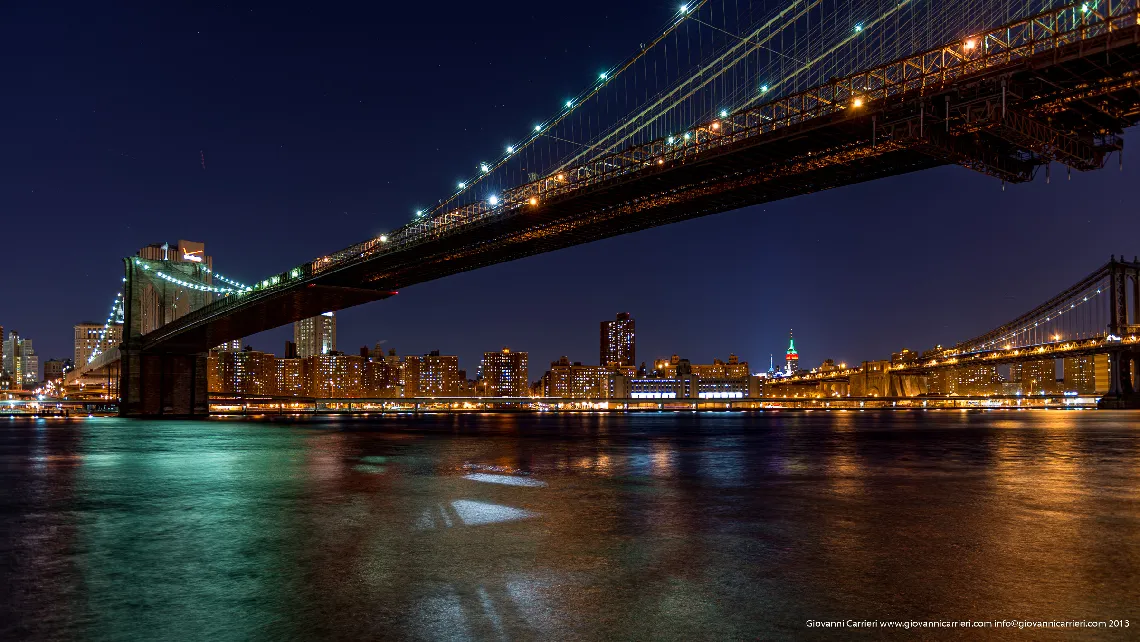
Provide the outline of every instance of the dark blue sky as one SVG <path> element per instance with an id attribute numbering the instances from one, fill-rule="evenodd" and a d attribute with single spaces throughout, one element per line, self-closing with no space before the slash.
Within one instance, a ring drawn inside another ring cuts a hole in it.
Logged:
<path id="1" fill-rule="evenodd" d="M 407 222 L 413 210 L 443 196 L 481 159 L 501 149 L 655 33 L 677 10 L 667 2 L 562 4 L 512 1 L 496 3 L 142 3 L 110 9 L 91 2 L 4 3 L 0 10 L 0 57 L 5 61 L 0 96 L 0 259 L 0 325 L 34 339 L 40 358 L 71 355 L 73 323 L 105 317 L 122 275 L 120 259 L 148 243 L 182 238 L 205 242 L 219 272 L 250 281 Z M 341 313 L 338 346 L 348 352 L 383 339 L 401 353 L 454 352 L 471 374 L 482 352 L 506 346 L 531 352 L 532 379 L 561 354 L 589 363 L 597 360 L 598 322 L 626 310 L 637 318 L 639 360 L 678 353 L 700 363 L 735 352 L 760 367 L 786 347 L 787 329 L 794 326 L 803 364 L 880 357 L 903 346 L 920 349 L 976 334 L 1017 315 L 1084 276 L 1114 253 L 1139 254 L 1140 219 L 1133 193 L 1140 171 L 1113 158 L 1107 170 L 1066 179 L 1058 168 L 1052 182 L 1002 188 L 996 181 L 953 166 L 722 214 L 505 264 L 406 289 L 395 298 Z M 253 347 L 278 352 L 291 329 L 251 337 Z"/>

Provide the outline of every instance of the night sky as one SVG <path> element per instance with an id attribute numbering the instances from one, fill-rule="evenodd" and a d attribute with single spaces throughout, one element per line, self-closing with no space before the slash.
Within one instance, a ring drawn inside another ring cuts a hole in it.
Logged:
<path id="1" fill-rule="evenodd" d="M 491 3 L 181 3 L 5 2 L 0 8 L 0 223 L 0 325 L 33 339 L 41 360 L 72 355 L 72 324 L 105 318 L 122 276 L 121 258 L 154 241 L 201 240 L 221 273 L 249 282 L 401 225 L 418 209 L 442 197 L 482 159 L 495 154 L 655 33 L 677 11 L 673 2 L 550 3 L 511 1 Z M 509 347 L 530 352 L 532 380 L 558 355 L 593 364 L 598 356 L 598 322 L 626 310 L 637 319 L 639 361 L 676 353 L 700 363 L 735 352 L 761 370 L 785 349 L 791 327 L 804 365 L 885 357 L 893 350 L 956 342 L 1004 322 L 1077 281 L 1115 254 L 1140 254 L 1140 221 L 1135 194 L 1140 162 L 1113 158 L 1104 171 L 1066 176 L 1055 166 L 1052 181 L 1012 187 L 954 166 L 684 222 L 409 287 L 394 298 L 339 313 L 338 347 L 348 353 L 380 341 L 402 353 L 455 353 L 472 377 L 482 351 Z M 291 327 L 247 338 L 255 348 L 280 353 Z"/>

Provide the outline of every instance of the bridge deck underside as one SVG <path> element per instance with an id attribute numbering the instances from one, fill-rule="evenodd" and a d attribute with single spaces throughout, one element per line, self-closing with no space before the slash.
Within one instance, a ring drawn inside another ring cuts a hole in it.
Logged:
<path id="1" fill-rule="evenodd" d="M 395 293 L 355 287 L 342 287 L 312 283 L 283 292 L 278 296 L 249 301 L 249 305 L 233 307 L 203 323 L 196 324 L 161 342 L 145 341 L 150 335 L 144 335 L 144 350 L 157 350 L 184 353 L 203 352 L 229 341 L 249 336 L 268 329 L 317 315 L 330 310 L 338 310 L 390 297 Z"/>
<path id="2" fill-rule="evenodd" d="M 1005 98 L 1009 107 L 1046 119 L 1055 130 L 1117 133 L 1140 119 L 1135 75 L 1140 67 L 1139 28 L 1111 32 L 1112 39 L 1087 40 L 944 86 L 873 102 L 860 109 L 849 109 L 604 181 L 502 216 L 484 218 L 402 250 L 366 257 L 277 289 L 251 293 L 222 311 L 185 318 L 144 338 L 148 349 L 208 347 L 320 313 L 383 298 L 398 289 L 472 269 L 678 221 L 957 162 L 964 153 L 984 156 L 974 168 L 1022 181 L 1043 161 L 991 131 L 970 131 L 947 144 L 937 133 L 955 119 L 946 105 L 978 104 L 1002 99 L 1001 81 L 1013 88 Z M 950 152 L 931 153 L 939 144 Z"/>
<path id="3" fill-rule="evenodd" d="M 906 97 L 863 111 L 850 110 L 716 150 L 715 154 L 617 179 L 540 205 L 524 213 L 479 225 L 408 252 L 397 253 L 345 268 L 329 278 L 349 283 L 370 282 L 376 286 L 393 289 L 500 262 L 679 221 L 837 187 L 940 166 L 949 162 L 945 156 L 929 154 L 929 141 L 887 139 L 871 134 L 876 127 L 881 133 L 889 123 L 917 121 L 916 101 Z M 1120 35 L 1111 53 L 1093 54 L 1095 43 L 1086 43 L 1081 55 L 1052 51 L 1047 61 L 1023 61 L 1016 68 L 998 70 L 1028 95 L 1007 95 L 1009 107 L 1030 110 L 1065 94 L 1062 88 L 1135 74 L 1140 67 L 1140 51 L 1133 40 L 1125 46 Z M 1118 132 L 1137 121 L 1137 92 L 1135 84 L 1096 95 L 1096 104 L 1088 100 L 1071 100 L 1048 116 L 1057 129 L 1084 129 L 1089 121 L 1104 129 Z M 938 106 L 943 94 L 952 96 L 952 102 L 1001 97 L 997 71 L 984 78 L 970 78 L 969 84 L 951 86 L 926 102 Z M 1009 142 L 981 133 L 970 134 L 971 145 L 991 151 L 1014 147 Z M 928 136 L 944 127 L 945 121 L 928 112 L 924 125 Z M 1011 159 L 1019 150 L 1003 149 Z"/>

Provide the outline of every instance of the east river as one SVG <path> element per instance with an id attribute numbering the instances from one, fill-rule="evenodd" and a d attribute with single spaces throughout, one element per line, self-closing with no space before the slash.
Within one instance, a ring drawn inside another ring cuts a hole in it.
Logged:
<path id="1" fill-rule="evenodd" d="M 0 639 L 193 640 L 428 639 L 456 640 L 702 640 L 882 637 L 889 632 L 822 629 L 811 621 L 1129 621 L 1129 627 L 1065 632 L 990 631 L 1019 639 L 1135 639 L 1140 631 L 1140 413 L 1076 411 L 784 412 L 755 413 L 390 415 L 353 419 L 173 422 L 0 418 Z M 975 638 L 979 632 L 946 628 L 909 637 Z"/>

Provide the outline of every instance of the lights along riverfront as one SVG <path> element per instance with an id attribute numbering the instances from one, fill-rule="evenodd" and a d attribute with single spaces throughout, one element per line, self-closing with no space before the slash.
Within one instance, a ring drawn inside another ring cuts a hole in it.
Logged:
<path id="1" fill-rule="evenodd" d="M 181 639 L 190 623 L 202 639 L 798 639 L 811 621 L 1064 620 L 1140 619 L 1140 428 L 1135 412 L 1023 412 L 1010 413 L 910 412 L 388 414 L 363 420 L 342 417 L 165 421 L 111 419 L 0 421 L 0 481 L 5 519 L 0 527 L 0 637 L 7 639 Z"/>

